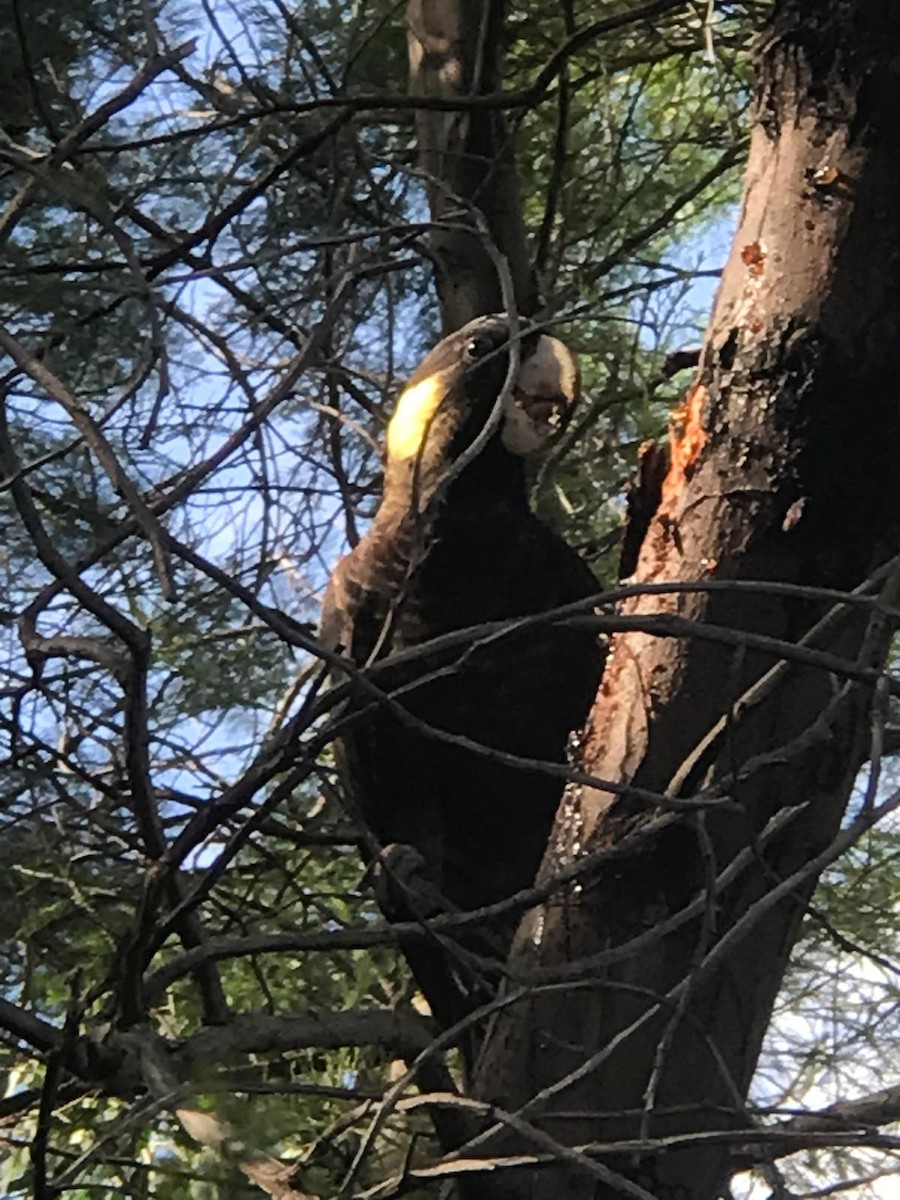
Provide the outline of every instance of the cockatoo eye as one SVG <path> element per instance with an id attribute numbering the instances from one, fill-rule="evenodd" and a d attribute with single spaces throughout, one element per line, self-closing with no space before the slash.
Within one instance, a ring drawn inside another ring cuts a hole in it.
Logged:
<path id="1" fill-rule="evenodd" d="M 495 347 L 494 340 L 488 336 L 484 335 L 478 335 L 469 339 L 466 345 L 465 350 L 466 357 L 471 361 L 479 360 L 489 354 Z"/>

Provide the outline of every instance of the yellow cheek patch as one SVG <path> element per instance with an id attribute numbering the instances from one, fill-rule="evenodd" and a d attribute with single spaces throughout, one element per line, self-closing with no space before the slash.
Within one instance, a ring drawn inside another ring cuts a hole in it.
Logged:
<path id="1" fill-rule="evenodd" d="M 404 459 L 413 457 L 419 453 L 431 422 L 444 397 L 445 391 L 444 373 L 439 372 L 424 379 L 404 390 L 400 395 L 387 429 L 387 448 L 389 457 L 393 459 Z"/>

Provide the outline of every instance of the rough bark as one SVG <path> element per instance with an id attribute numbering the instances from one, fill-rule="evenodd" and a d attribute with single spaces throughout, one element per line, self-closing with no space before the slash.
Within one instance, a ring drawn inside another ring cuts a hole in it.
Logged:
<path id="1" fill-rule="evenodd" d="M 509 963 L 513 978 L 544 987 L 499 1013 L 482 1058 L 477 1095 L 525 1119 L 566 1146 L 748 1127 L 741 1110 L 806 900 L 840 828 L 854 776 L 868 748 L 873 687 L 787 661 L 754 694 L 747 692 L 779 661 L 779 655 L 631 632 L 616 636 L 583 751 L 583 766 L 600 778 L 704 804 L 667 820 L 633 794 L 582 789 L 569 793 L 561 808 L 543 872 L 643 831 L 635 850 L 525 918 Z M 900 171 L 900 14 L 892 0 L 781 0 L 761 41 L 757 70 L 756 114 L 742 217 L 662 493 L 638 558 L 638 582 L 763 581 L 842 589 L 855 589 L 896 552 L 900 459 L 900 209 L 895 202 Z M 825 600 L 739 588 L 636 597 L 623 606 L 628 614 L 674 613 L 710 625 L 798 642 L 831 606 Z M 604 1160 L 659 1195 L 712 1200 L 728 1174 L 728 1146 L 698 1144 Z M 870 608 L 847 606 L 812 644 L 875 670 L 882 666 L 890 633 L 888 620 Z M 490 1184 L 492 1197 L 581 1198 L 619 1194 L 581 1165 L 506 1173 Z M 650 942 L 617 961 L 589 961 L 642 935 Z M 696 898 L 697 915 L 666 933 L 663 927 Z M 514 1145 L 509 1133 L 486 1143 L 492 1152 Z M 724 886 L 720 876 L 735 864 L 744 864 Z"/>
<path id="2" fill-rule="evenodd" d="M 445 335 L 477 316 L 507 309 L 495 255 L 486 252 L 487 241 L 505 258 L 517 307 L 525 316 L 534 314 L 537 304 L 537 286 L 530 260 L 512 137 L 505 117 L 500 109 L 462 109 L 458 111 L 417 110 L 416 127 L 420 166 L 426 177 L 431 218 L 435 224 L 429 241 Z M 502 0 L 410 0 L 408 13 L 410 82 L 412 95 L 452 99 L 500 92 L 505 4 Z"/>

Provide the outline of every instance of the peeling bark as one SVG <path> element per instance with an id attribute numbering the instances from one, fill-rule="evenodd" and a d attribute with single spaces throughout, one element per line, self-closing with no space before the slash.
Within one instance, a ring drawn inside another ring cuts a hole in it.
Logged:
<path id="1" fill-rule="evenodd" d="M 668 476 L 669 447 L 650 439 L 639 447 L 637 475 L 628 492 L 626 516 L 622 537 L 619 571 L 619 578 L 623 580 L 630 578 L 636 572 L 641 548 L 646 537 L 650 524 L 660 505 L 663 484 Z"/>
<path id="2" fill-rule="evenodd" d="M 804 907 L 838 834 L 854 777 L 868 745 L 872 691 L 805 666 L 784 664 L 758 650 L 734 653 L 700 640 L 676 640 L 629 632 L 616 636 L 583 750 L 583 766 L 601 778 L 705 804 L 643 839 L 638 850 L 535 911 L 523 921 L 509 965 L 512 978 L 544 987 L 499 1014 L 481 1060 L 477 1094 L 569 1145 L 749 1127 L 741 1109 Z M 742 217 L 656 513 L 642 542 L 637 582 L 766 581 L 848 590 L 857 588 L 898 550 L 900 434 L 900 212 L 895 199 L 900 170 L 900 14 L 889 0 L 781 0 L 762 39 L 757 78 L 756 116 Z M 624 605 L 625 613 L 670 613 L 717 625 L 798 642 L 830 607 L 808 597 L 726 590 L 637 597 Z M 562 804 L 543 873 L 638 832 L 660 815 L 633 795 L 583 789 L 570 792 Z M 729 1174 L 729 1147 L 698 1144 L 666 1153 L 651 1150 L 607 1163 L 656 1194 L 712 1200 Z M 812 644 L 880 668 L 891 633 L 888 618 L 871 608 L 846 605 Z M 548 1170 L 507 1172 L 490 1196 L 557 1200 L 621 1194 L 574 1164 Z M 693 901 L 697 913 L 619 961 L 589 960 L 673 921 Z M 892 597 L 897 575 L 882 571 L 881 584 Z M 512 1135 L 487 1142 L 491 1151 L 512 1146 Z"/>
<path id="3" fill-rule="evenodd" d="M 454 112 L 417 110 L 416 129 L 421 171 L 425 172 L 431 216 L 436 225 L 429 241 L 445 334 L 455 331 L 475 316 L 506 309 L 500 275 L 484 244 L 488 237 L 506 260 L 518 309 L 524 315 L 533 315 L 538 303 L 537 286 L 530 260 L 512 136 L 501 110 L 484 109 Z M 408 13 L 410 89 L 415 96 L 452 98 L 491 94 L 500 90 L 504 35 L 505 0 L 410 0 Z"/>

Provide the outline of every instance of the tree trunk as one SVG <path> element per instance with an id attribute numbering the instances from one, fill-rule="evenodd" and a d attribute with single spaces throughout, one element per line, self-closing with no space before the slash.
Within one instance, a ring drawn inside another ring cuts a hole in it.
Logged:
<path id="1" fill-rule="evenodd" d="M 617 634 L 583 747 L 582 767 L 617 789 L 572 789 L 562 804 L 542 874 L 604 848 L 619 847 L 619 855 L 524 919 L 509 963 L 513 980 L 535 985 L 530 997 L 499 1012 L 482 1056 L 476 1093 L 569 1147 L 749 1127 L 742 1111 L 762 1040 L 808 897 L 837 838 L 857 767 L 868 755 L 874 679 L 884 663 L 891 623 L 879 608 L 748 585 L 748 580 L 844 590 L 856 589 L 897 551 L 900 426 L 900 139 L 900 12 L 891 0 L 781 0 L 762 39 L 757 73 L 755 124 L 740 228 L 721 284 L 698 375 L 684 410 L 660 504 L 640 551 L 637 583 L 709 582 L 711 589 L 639 596 L 623 604 L 624 617 L 695 620 L 699 636 L 663 637 L 634 630 Z M 655 1146 L 596 1160 L 661 1195 L 712 1200 L 728 1177 L 728 1145 L 696 1141 L 665 1153 Z M 570 1158 L 569 1166 L 491 1174 L 491 1196 L 555 1200 L 618 1195 L 618 1185 Z M 828 659 L 801 662 L 767 638 L 796 645 L 833 608 L 828 625 L 805 646 L 847 659 L 847 672 Z M 870 590 L 893 604 L 898 573 L 884 569 Z M 510 1136 L 487 1141 L 491 1153 L 524 1146 Z M 635 939 L 641 941 L 618 958 L 614 951 Z"/>
<path id="2" fill-rule="evenodd" d="M 486 247 L 491 244 L 506 261 L 516 304 L 522 315 L 532 315 L 537 307 L 537 286 L 530 260 L 512 137 L 502 111 L 497 108 L 462 108 L 458 111 L 421 109 L 415 114 L 420 166 L 426 177 L 430 210 L 433 223 L 430 246 L 445 335 L 478 315 L 505 310 L 507 305 L 496 258 Z M 505 0 L 410 0 L 408 18 L 411 93 L 418 96 L 452 100 L 500 93 Z"/>

